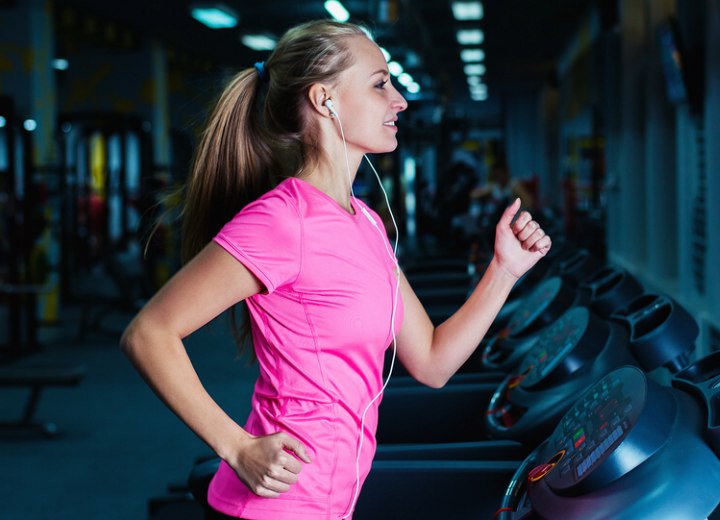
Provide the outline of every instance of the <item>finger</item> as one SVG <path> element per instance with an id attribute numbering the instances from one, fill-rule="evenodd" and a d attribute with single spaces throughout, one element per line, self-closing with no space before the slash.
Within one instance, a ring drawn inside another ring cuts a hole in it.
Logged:
<path id="1" fill-rule="evenodd" d="M 534 252 L 539 252 L 545 255 L 551 249 L 552 245 L 552 239 L 546 235 L 543 237 L 534 244 L 530 250 Z"/>
<path id="2" fill-rule="evenodd" d="M 286 470 L 294 474 L 298 474 L 302 470 L 302 466 L 298 459 L 290 454 L 283 452 L 283 456 L 278 460 L 279 464 Z"/>
<path id="3" fill-rule="evenodd" d="M 290 489 L 290 485 L 281 481 L 273 475 L 270 474 L 263 476 L 256 494 L 269 497 L 273 496 L 277 496 L 282 493 L 286 492 Z"/>
<path id="4" fill-rule="evenodd" d="M 526 239 L 522 241 L 523 248 L 527 250 L 531 250 L 535 244 L 545 236 L 545 232 L 541 228 L 537 228 L 534 232 L 529 235 Z"/>
<path id="5" fill-rule="evenodd" d="M 527 241 L 530 237 L 539 232 L 541 234 L 535 238 L 539 240 L 544 233 L 537 222 L 531 220 L 518 232 L 516 233 L 517 239 L 523 242 Z"/>
<path id="6" fill-rule="evenodd" d="M 499 225 L 510 226 L 513 219 L 517 213 L 520 207 L 520 198 L 516 198 L 514 202 L 510 206 L 506 208 L 501 217 L 499 221 Z"/>
<path id="7" fill-rule="evenodd" d="M 310 458 L 304 445 L 299 441 L 286 435 L 283 439 L 283 443 L 285 448 L 291 451 L 301 460 L 306 463 L 310 463 L 312 462 Z"/>
<path id="8" fill-rule="evenodd" d="M 290 485 L 296 483 L 298 479 L 298 475 L 280 466 L 276 466 L 268 471 L 263 480 L 263 485 L 269 489 L 280 492 L 284 492 L 288 490 Z"/>
<path id="9" fill-rule="evenodd" d="M 518 217 L 515 221 L 513 225 L 513 231 L 516 235 L 523 230 L 528 224 L 528 223 L 532 221 L 532 217 L 530 213 L 526 211 L 522 211 Z"/>

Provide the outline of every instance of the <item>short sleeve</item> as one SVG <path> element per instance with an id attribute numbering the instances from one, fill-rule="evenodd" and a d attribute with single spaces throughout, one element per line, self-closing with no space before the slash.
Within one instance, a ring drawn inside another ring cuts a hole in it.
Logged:
<path id="1" fill-rule="evenodd" d="M 299 274 L 302 261 L 301 254 L 302 229 L 298 211 L 292 201 L 275 192 L 272 192 L 249 204 L 224 226 L 214 238 L 215 242 L 221 246 L 253 273 L 265 286 L 268 293 L 285 284 L 293 282 Z"/>

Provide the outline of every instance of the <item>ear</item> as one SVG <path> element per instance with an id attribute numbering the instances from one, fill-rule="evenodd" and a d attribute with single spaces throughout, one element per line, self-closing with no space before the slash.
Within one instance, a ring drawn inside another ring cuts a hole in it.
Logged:
<path id="1" fill-rule="evenodd" d="M 329 90 L 325 84 L 317 83 L 311 86 L 308 92 L 308 98 L 310 105 L 319 115 L 330 118 L 331 116 L 330 110 L 324 105 L 326 100 L 332 97 Z"/>

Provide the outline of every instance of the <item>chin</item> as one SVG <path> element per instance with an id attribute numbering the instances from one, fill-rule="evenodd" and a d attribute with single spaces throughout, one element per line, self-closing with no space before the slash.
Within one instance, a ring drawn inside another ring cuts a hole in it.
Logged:
<path id="1" fill-rule="evenodd" d="M 370 153 L 378 154 L 381 153 L 387 153 L 392 152 L 396 150 L 398 146 L 398 143 L 396 139 L 392 144 L 388 144 L 387 146 L 381 147 L 373 151 L 369 152 Z"/>

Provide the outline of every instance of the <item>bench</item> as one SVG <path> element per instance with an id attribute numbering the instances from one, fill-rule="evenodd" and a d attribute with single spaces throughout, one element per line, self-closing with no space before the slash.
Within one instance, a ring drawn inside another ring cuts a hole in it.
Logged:
<path id="1" fill-rule="evenodd" d="M 26 387 L 31 389 L 20 420 L 0 422 L 0 434 L 16 434 L 39 433 L 49 436 L 55 435 L 58 431 L 56 425 L 50 422 L 40 423 L 35 421 L 35 414 L 43 388 L 50 386 L 72 387 L 79 384 L 85 375 L 85 369 L 81 366 L 66 367 L 48 366 L 30 366 L 26 367 L 4 366 L 0 368 L 0 387 Z"/>

